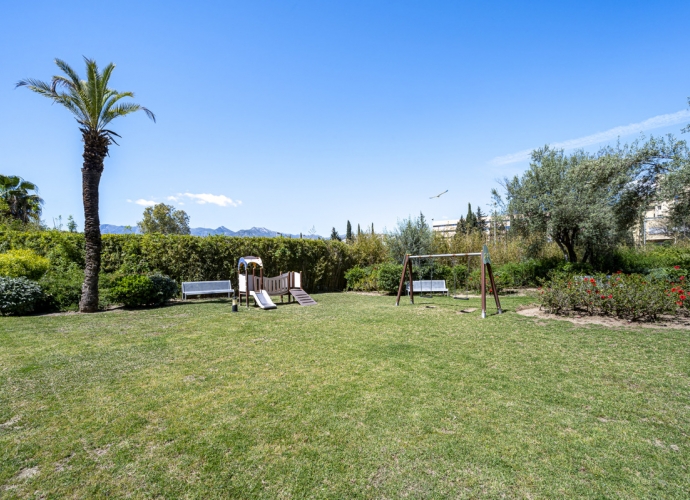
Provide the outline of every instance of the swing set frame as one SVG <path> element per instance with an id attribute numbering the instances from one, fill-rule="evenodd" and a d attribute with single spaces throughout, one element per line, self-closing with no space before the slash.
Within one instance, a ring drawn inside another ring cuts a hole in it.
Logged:
<path id="1" fill-rule="evenodd" d="M 428 258 L 426 259 L 443 258 L 468 257 L 480 257 L 481 263 L 481 304 L 482 310 L 481 317 L 486 319 L 486 281 L 488 276 L 497 308 L 497 314 L 501 314 L 502 310 L 495 283 L 488 247 L 484 245 L 481 252 L 449 254 L 410 255 L 406 253 L 403 263 L 403 269 L 401 277 L 395 305 L 399 306 L 405 282 L 405 275 L 407 274 L 409 278 L 409 294 L 411 304 L 414 304 L 414 297 L 412 260 L 415 259 Z"/>

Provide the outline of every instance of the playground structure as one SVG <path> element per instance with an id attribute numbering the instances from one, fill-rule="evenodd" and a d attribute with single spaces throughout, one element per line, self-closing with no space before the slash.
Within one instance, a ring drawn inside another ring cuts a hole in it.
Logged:
<path id="1" fill-rule="evenodd" d="M 480 278 L 482 318 L 486 318 L 486 281 L 488 276 L 497 308 L 497 314 L 501 314 L 502 311 L 493 273 L 491 263 L 488 247 L 484 245 L 481 252 L 469 253 L 447 254 L 412 255 L 406 254 L 403 263 L 403 268 L 396 300 L 396 306 L 399 306 L 401 296 L 405 286 L 405 275 L 408 274 L 408 282 L 410 301 L 414 305 L 414 284 L 412 262 L 415 259 L 453 258 L 462 257 L 480 257 L 481 265 L 481 278 Z"/>
<path id="2" fill-rule="evenodd" d="M 261 309 L 273 309 L 277 308 L 276 304 L 272 301 L 271 296 L 280 296 L 281 300 L 287 295 L 288 303 L 293 299 L 303 306 L 317 304 L 301 287 L 301 272 L 287 272 L 275 277 L 263 277 L 263 264 L 261 258 L 253 256 L 241 257 L 238 264 L 239 297 L 241 306 L 243 296 L 248 308 L 250 296 Z M 255 275 L 258 267 L 259 275 Z M 251 266 L 252 274 L 248 272 Z M 244 266 L 244 273 L 241 271 Z"/>

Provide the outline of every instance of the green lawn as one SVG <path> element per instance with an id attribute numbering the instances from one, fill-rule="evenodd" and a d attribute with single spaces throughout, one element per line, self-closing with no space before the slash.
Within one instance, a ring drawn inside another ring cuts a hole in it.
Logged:
<path id="1" fill-rule="evenodd" d="M 0 318 L 0 498 L 126 497 L 141 498 L 340 498 L 553 497 L 686 498 L 690 497 L 690 332 L 668 329 L 609 329 L 522 317 L 512 312 L 526 298 L 504 298 L 505 314 L 481 320 L 478 313 L 458 314 L 458 309 L 479 304 L 443 298 L 421 299 L 412 307 L 405 298 L 396 309 L 393 298 L 344 294 L 316 294 L 317 306 L 284 305 L 273 311 L 249 309 L 233 315 L 226 301 L 197 301 L 158 309 L 40 317 Z"/>

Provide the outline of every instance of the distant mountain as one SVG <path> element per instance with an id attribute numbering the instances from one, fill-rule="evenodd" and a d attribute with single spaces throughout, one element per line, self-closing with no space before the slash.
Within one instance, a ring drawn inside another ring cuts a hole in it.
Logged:
<path id="1" fill-rule="evenodd" d="M 275 237 L 280 233 L 265 228 L 252 227 L 251 229 L 243 229 L 235 232 L 223 226 L 214 229 L 206 228 L 190 228 L 191 235 L 198 236 L 212 236 L 217 235 L 243 237 Z M 106 224 L 101 224 L 101 233 L 106 234 L 139 234 L 138 226 L 121 226 Z M 315 235 L 302 235 L 306 239 L 317 239 L 321 236 Z M 294 235 L 285 233 L 281 233 L 284 237 L 299 238 L 299 235 Z"/>

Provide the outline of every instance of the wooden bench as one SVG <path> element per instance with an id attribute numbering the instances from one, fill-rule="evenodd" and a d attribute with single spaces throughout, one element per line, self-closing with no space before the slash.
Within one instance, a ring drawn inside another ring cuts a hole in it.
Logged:
<path id="1" fill-rule="evenodd" d="M 415 293 L 442 293 L 448 295 L 449 292 L 446 286 L 445 280 L 414 280 L 413 283 L 413 289 Z M 407 290 L 408 296 L 410 290 L 409 281 L 407 286 Z"/>
<path id="2" fill-rule="evenodd" d="M 210 281 L 188 282 L 182 282 L 182 297 L 185 301 L 189 295 L 195 295 L 226 294 L 229 298 L 234 292 L 231 282 L 229 280 L 225 281 Z"/>

